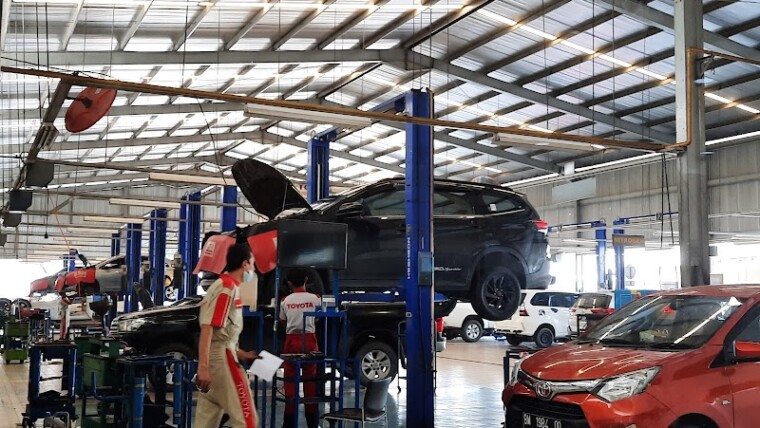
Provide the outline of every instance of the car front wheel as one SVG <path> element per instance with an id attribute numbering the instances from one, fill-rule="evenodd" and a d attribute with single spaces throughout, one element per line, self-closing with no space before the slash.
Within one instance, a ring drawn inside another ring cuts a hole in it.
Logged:
<path id="1" fill-rule="evenodd" d="M 478 276 L 476 283 L 474 285 L 474 294 L 472 302 L 473 307 L 478 315 L 487 320 L 500 321 L 510 318 L 518 309 L 521 290 L 519 281 L 515 275 L 508 269 L 504 267 L 495 267 Z"/>
<path id="2" fill-rule="evenodd" d="M 372 341 L 360 347 L 356 354 L 358 360 L 360 365 L 361 381 L 362 385 L 367 386 L 373 380 L 382 380 L 387 378 L 394 379 L 398 372 L 398 356 L 396 350 L 384 342 L 376 341 Z"/>
<path id="3" fill-rule="evenodd" d="M 483 327 L 480 321 L 476 319 L 466 319 L 462 326 L 460 335 L 465 342 L 472 343 L 479 341 L 483 334 Z"/>

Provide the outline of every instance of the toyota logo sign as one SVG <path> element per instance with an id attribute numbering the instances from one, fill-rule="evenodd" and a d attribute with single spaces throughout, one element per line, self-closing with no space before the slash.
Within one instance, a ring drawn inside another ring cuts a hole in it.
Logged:
<path id="1" fill-rule="evenodd" d="M 536 395 L 540 398 L 546 400 L 551 400 L 553 393 L 551 386 L 546 382 L 541 381 L 534 384 L 534 388 Z"/>

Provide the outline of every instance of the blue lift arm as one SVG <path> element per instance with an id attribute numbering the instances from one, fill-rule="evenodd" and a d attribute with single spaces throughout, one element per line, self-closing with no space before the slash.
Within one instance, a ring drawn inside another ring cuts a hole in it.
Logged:
<path id="1" fill-rule="evenodd" d="M 185 203 L 187 200 L 187 196 L 182 196 L 181 198 L 179 227 L 178 236 L 178 252 L 183 264 L 187 264 L 187 248 L 186 244 L 187 234 L 187 218 L 189 205 Z M 187 282 L 182 277 L 182 282 L 178 283 L 177 298 L 179 300 L 183 299 L 188 296 Z"/>
<path id="2" fill-rule="evenodd" d="M 236 230 L 237 225 L 237 206 L 230 206 L 230 204 L 237 204 L 237 187 L 233 185 L 223 186 L 223 202 L 224 204 L 221 209 L 221 231 L 223 232 Z"/>
<path id="3" fill-rule="evenodd" d="M 201 229 L 201 204 L 186 204 L 187 215 L 186 222 L 185 253 L 183 256 L 183 260 L 185 268 L 184 277 L 184 285 L 186 296 L 193 296 L 197 294 L 197 275 L 192 274 L 199 260 L 201 239 L 200 233 Z M 193 202 L 199 202 L 201 199 L 201 192 L 195 192 L 188 195 L 187 200 Z"/>

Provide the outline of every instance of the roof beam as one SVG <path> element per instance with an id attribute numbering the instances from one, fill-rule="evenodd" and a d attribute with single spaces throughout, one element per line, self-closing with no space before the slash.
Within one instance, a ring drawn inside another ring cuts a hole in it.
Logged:
<path id="1" fill-rule="evenodd" d="M 229 50 L 233 47 L 251 31 L 255 26 L 271 9 L 276 0 L 264 0 L 264 4 L 271 4 L 267 6 L 263 6 L 249 17 L 245 20 L 246 24 L 235 33 L 235 35 L 225 42 L 225 49 Z"/>
<path id="2" fill-rule="evenodd" d="M 84 52 L 80 51 L 54 52 L 46 53 L 46 60 L 50 66 L 78 68 L 105 65 L 117 66 L 122 65 L 137 65 L 141 64 L 152 65 L 192 64 L 197 65 L 222 64 L 286 64 L 360 62 L 403 62 L 408 53 L 402 49 L 353 49 L 337 51 L 312 50 L 304 51 L 228 51 L 180 52 L 112 52 L 108 51 L 96 52 L 90 51 Z M 3 56 L 10 62 L 24 60 L 25 52 L 4 52 Z"/>
<path id="3" fill-rule="evenodd" d="M 656 27 L 670 34 L 674 34 L 674 17 L 635 0 L 597 0 L 593 3 L 606 8 L 625 12 L 625 14 L 641 21 L 645 23 Z M 729 53 L 760 62 L 760 51 L 734 41 L 715 33 L 703 29 L 704 43 Z"/>
<path id="4" fill-rule="evenodd" d="M 84 0 L 78 0 L 77 4 L 72 12 L 70 17 L 69 22 L 62 35 L 60 41 L 60 45 L 59 50 L 65 51 L 68 47 L 68 45 L 78 23 L 80 14 L 83 8 L 83 4 Z"/>
<path id="5" fill-rule="evenodd" d="M 119 51 L 123 51 L 129 43 L 132 38 L 139 28 L 143 21 L 150 7 L 150 3 L 146 3 L 139 6 L 138 10 L 135 14 L 132 19 L 131 24 L 122 36 L 119 41 L 118 48 Z"/>
<path id="6" fill-rule="evenodd" d="M 672 144 L 675 140 L 675 136 L 652 130 L 645 126 L 600 113 L 583 106 L 558 99 L 558 98 L 530 90 L 521 86 L 490 77 L 482 73 L 463 68 L 446 61 L 439 60 L 419 53 L 409 53 L 406 60 L 413 64 L 424 65 L 435 70 L 455 76 L 461 79 L 475 83 L 537 103 L 547 105 L 562 111 L 612 126 L 653 140 L 661 143 Z M 403 69 L 405 64 L 396 64 Z"/>
<path id="7" fill-rule="evenodd" d="M 209 14 L 219 0 L 207 0 L 201 11 L 196 14 L 183 33 L 174 43 L 172 47 L 172 50 L 176 51 L 180 49 L 200 26 L 204 18 Z"/>
<path id="8" fill-rule="evenodd" d="M 287 32 L 277 39 L 273 41 L 269 47 L 270 50 L 278 50 L 290 40 L 294 36 L 306 27 L 324 11 L 326 7 L 334 3 L 336 0 L 326 0 L 322 2 L 322 8 L 315 8 L 301 15 L 294 26 L 290 28 Z"/>
<path id="9" fill-rule="evenodd" d="M 372 8 L 368 8 L 366 9 L 357 11 L 340 25 L 334 31 L 324 38 L 318 41 L 316 47 L 318 49 L 324 49 L 334 42 L 344 34 L 363 21 L 376 11 L 378 9 Z M 375 0 L 372 5 L 378 7 L 387 4 L 390 0 Z"/>
<path id="10" fill-rule="evenodd" d="M 0 24 L 0 51 L 5 51 L 5 45 L 10 24 L 10 18 L 11 0 L 2 0 L 2 8 Z"/>

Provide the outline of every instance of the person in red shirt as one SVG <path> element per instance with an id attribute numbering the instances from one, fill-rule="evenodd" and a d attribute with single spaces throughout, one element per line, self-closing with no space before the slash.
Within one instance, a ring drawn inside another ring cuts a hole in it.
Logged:
<path id="1" fill-rule="evenodd" d="M 226 271 L 209 288 L 202 302 L 199 319 L 201 328 L 199 343 L 199 361 L 197 377 L 197 385 L 200 391 L 195 416 L 194 426 L 201 428 L 218 428 L 225 412 L 229 417 L 229 425 L 235 428 L 257 428 L 258 420 L 247 375 L 238 360 L 252 360 L 259 357 L 254 351 L 244 351 L 238 348 L 238 339 L 243 328 L 242 303 L 240 298 L 238 286 L 253 269 L 250 248 L 245 244 L 237 244 L 229 248 L 226 257 Z"/>
<path id="2" fill-rule="evenodd" d="M 283 354 L 306 354 L 319 351 L 318 343 L 315 333 L 315 317 L 308 317 L 304 320 L 303 313 L 308 312 L 314 312 L 321 307 L 321 297 L 307 291 L 308 272 L 302 269 L 291 269 L 287 274 L 287 283 L 293 292 L 282 300 L 280 310 L 280 320 L 286 325 L 286 336 L 283 349 Z M 294 420 L 297 416 L 296 410 L 293 400 L 297 392 L 295 384 L 286 380 L 285 389 L 286 402 L 282 428 L 290 428 L 294 426 Z M 310 403 L 305 405 L 305 411 L 308 428 L 318 428 L 319 420 L 319 410 L 318 403 Z M 316 381 L 304 381 L 304 399 L 312 398 L 317 396 L 317 388 Z M 317 373 L 316 364 L 302 364 L 302 375 L 304 379 L 314 378 Z M 295 364 L 285 361 L 284 366 L 284 375 L 286 379 L 293 379 L 296 374 Z"/>

